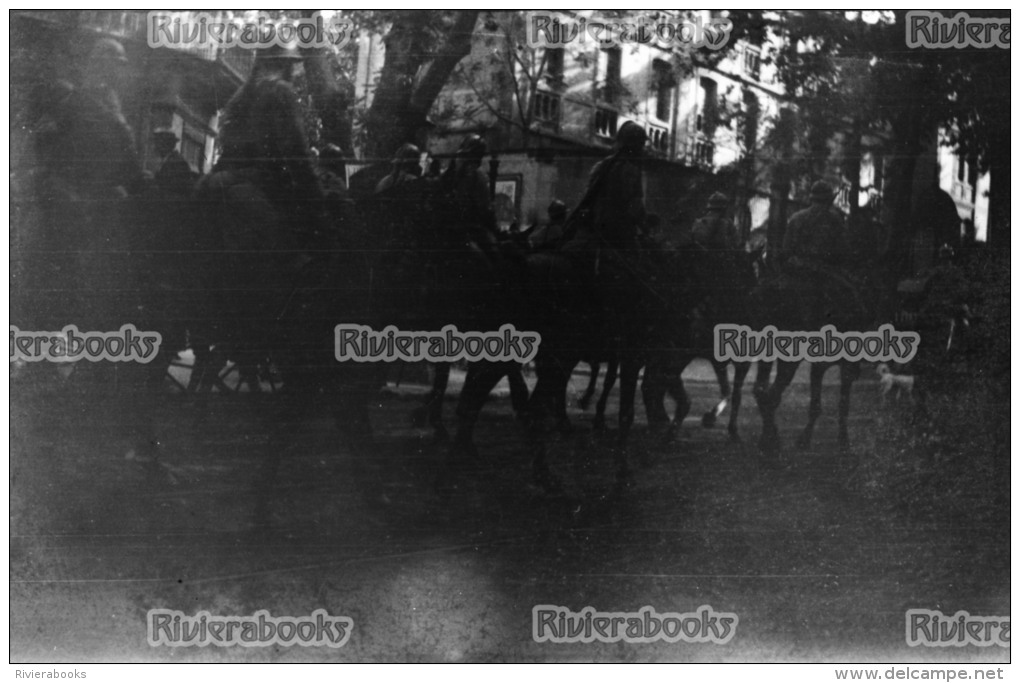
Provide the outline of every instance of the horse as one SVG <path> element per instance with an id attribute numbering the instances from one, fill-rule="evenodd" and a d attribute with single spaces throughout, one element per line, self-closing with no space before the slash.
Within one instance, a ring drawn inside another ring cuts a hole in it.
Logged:
<path id="1" fill-rule="evenodd" d="M 711 428 L 727 406 L 731 406 L 728 430 L 731 441 L 740 441 L 737 425 L 742 399 L 742 387 L 750 368 L 750 363 L 736 362 L 734 379 L 731 386 L 728 375 L 729 362 L 718 360 L 715 356 L 712 336 L 715 325 L 721 323 L 740 323 L 749 320 L 748 297 L 755 280 L 751 264 L 759 258 L 756 251 L 750 254 L 720 256 L 715 254 L 705 255 L 713 265 L 704 271 L 710 275 L 712 283 L 702 303 L 693 310 L 677 339 L 672 340 L 652 358 L 645 368 L 642 394 L 649 423 L 655 425 L 667 425 L 667 436 L 671 437 L 692 407 L 682 382 L 682 373 L 693 359 L 704 358 L 710 361 L 720 389 L 720 399 L 715 406 L 704 414 L 701 420 L 703 427 Z M 596 411 L 595 429 L 605 428 L 604 414 L 607 395 L 612 388 L 616 375 L 611 364 Z M 663 401 L 667 392 L 675 399 L 677 408 L 672 421 L 664 410 Z"/>
<path id="2" fill-rule="evenodd" d="M 803 267 L 797 270 L 767 276 L 751 293 L 752 310 L 756 311 L 756 330 L 771 325 L 782 331 L 820 330 L 828 324 L 839 331 L 862 331 L 878 328 L 876 314 L 866 300 L 866 291 L 872 286 L 869 274 L 863 269 L 842 272 Z M 771 379 L 773 361 L 760 360 L 753 390 L 762 420 L 762 430 L 758 445 L 759 451 L 766 462 L 774 462 L 780 450 L 780 441 L 775 418 L 784 392 L 792 381 L 801 361 L 777 360 L 775 381 Z M 822 380 L 826 371 L 836 364 L 840 369 L 840 397 L 838 417 L 838 442 L 841 453 L 851 454 L 848 424 L 852 384 L 860 375 L 860 363 L 856 360 L 843 359 L 829 362 L 813 362 L 811 368 L 811 397 L 807 422 L 795 444 L 803 450 L 811 445 L 815 425 L 821 413 Z"/>

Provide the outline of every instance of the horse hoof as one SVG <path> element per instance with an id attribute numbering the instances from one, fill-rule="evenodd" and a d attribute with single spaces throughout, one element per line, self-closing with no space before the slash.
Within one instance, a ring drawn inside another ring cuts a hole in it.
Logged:
<path id="1" fill-rule="evenodd" d="M 578 399 L 578 406 L 582 411 L 586 411 L 590 404 L 590 398 L 586 398 L 582 397 L 581 399 Z"/>
<path id="2" fill-rule="evenodd" d="M 573 429 L 572 425 L 568 419 L 562 419 L 557 422 L 556 427 L 556 431 L 562 435 L 568 435 L 572 433 Z"/>
<path id="3" fill-rule="evenodd" d="M 709 411 L 703 415 L 702 422 L 702 426 L 705 428 L 711 428 L 715 426 L 717 417 L 713 411 Z"/>
<path id="4" fill-rule="evenodd" d="M 802 451 L 810 448 L 812 439 L 810 435 L 805 434 L 801 434 L 796 441 L 796 445 L 798 449 Z"/>
<path id="5" fill-rule="evenodd" d="M 606 428 L 606 424 L 604 418 L 596 417 L 593 422 L 593 431 L 600 433 L 605 432 Z"/>
<path id="6" fill-rule="evenodd" d="M 743 442 L 739 434 L 734 428 L 729 431 L 729 440 L 731 443 L 738 444 Z"/>

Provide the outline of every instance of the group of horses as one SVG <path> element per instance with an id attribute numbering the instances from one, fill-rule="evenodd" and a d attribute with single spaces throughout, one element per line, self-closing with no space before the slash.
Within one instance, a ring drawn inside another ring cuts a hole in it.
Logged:
<path id="1" fill-rule="evenodd" d="M 716 324 L 774 325 L 781 330 L 813 330 L 832 323 L 840 330 L 873 329 L 881 322 L 859 310 L 860 293 L 834 285 L 821 320 L 814 305 L 799 297 L 797 288 L 772 287 L 755 276 L 749 253 L 712 253 L 696 244 L 670 248 L 650 243 L 628 255 L 601 254 L 602 264 L 618 260 L 609 277 L 594 274 L 586 258 L 557 249 L 530 250 L 512 240 L 485 254 L 449 227 L 440 180 L 423 179 L 404 202 L 373 195 L 329 198 L 319 207 L 301 207 L 300 216 L 319 216 L 315 249 L 291 239 L 296 205 L 269 201 L 254 178 L 218 172 L 201 179 L 190 198 L 156 192 L 135 202 L 136 230 L 146 234 L 136 253 L 148 275 L 145 324 L 163 334 L 166 361 L 188 345 L 196 354 L 192 388 L 208 389 L 225 357 L 242 367 L 242 380 L 257 386 L 259 369 L 272 366 L 283 382 L 273 433 L 285 442 L 286 430 L 317 405 L 328 402 L 347 446 L 371 458 L 372 432 L 369 409 L 385 379 L 386 364 L 338 362 L 334 355 L 334 327 L 341 323 L 414 330 L 439 330 L 452 323 L 462 331 L 492 331 L 507 323 L 542 335 L 535 366 L 537 383 L 524 402 L 519 364 L 480 361 L 470 364 L 458 403 L 456 432 L 449 447 L 448 474 L 459 472 L 478 456 L 472 435 L 491 391 L 504 376 L 515 378 L 534 483 L 545 489 L 557 488 L 546 458 L 547 419 L 565 420 L 565 394 L 578 363 L 604 360 L 619 368 L 620 393 L 615 471 L 622 482 L 629 476 L 627 449 L 639 376 L 644 368 L 642 391 L 649 423 L 676 428 L 690 409 L 681 373 L 697 356 L 712 360 L 722 389 L 722 401 L 702 419 L 709 426 L 730 402 L 729 434 L 735 439 L 743 385 L 751 363 L 739 363 L 730 388 L 725 364 L 712 359 L 712 334 Z M 771 364 L 761 362 L 753 390 L 763 419 L 759 451 L 770 460 L 780 452 L 776 412 L 799 364 L 780 361 L 773 381 Z M 858 375 L 857 364 L 843 363 L 839 417 L 839 444 L 849 447 L 847 424 L 851 384 Z M 441 409 L 449 367 L 438 366 L 425 411 L 433 427 L 442 431 Z M 808 444 L 820 409 L 822 365 L 812 368 L 811 410 L 799 443 Z M 678 406 L 671 421 L 663 405 L 668 392 Z M 596 427 L 604 425 L 606 388 L 599 402 Z"/>

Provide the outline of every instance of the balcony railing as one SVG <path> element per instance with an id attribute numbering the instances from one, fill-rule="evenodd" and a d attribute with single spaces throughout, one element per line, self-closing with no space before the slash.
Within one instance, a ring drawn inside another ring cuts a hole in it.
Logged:
<path id="1" fill-rule="evenodd" d="M 652 124 L 648 124 L 647 128 L 649 148 L 656 153 L 665 154 L 669 154 L 669 145 L 670 141 L 669 130 L 665 127 Z"/>
<path id="2" fill-rule="evenodd" d="M 561 118 L 561 97 L 556 94 L 538 90 L 535 94 L 535 99 L 533 111 L 534 122 L 557 131 L 559 129 Z"/>
<path id="3" fill-rule="evenodd" d="M 691 166 L 695 166 L 709 170 L 714 169 L 715 149 L 715 144 L 705 136 L 698 135 L 686 141 L 685 150 L 682 156 L 685 163 Z"/>

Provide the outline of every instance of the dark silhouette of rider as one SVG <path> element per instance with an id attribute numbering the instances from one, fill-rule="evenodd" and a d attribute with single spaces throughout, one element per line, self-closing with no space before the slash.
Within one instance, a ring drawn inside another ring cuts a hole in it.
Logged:
<path id="1" fill-rule="evenodd" d="M 736 226 L 725 215 L 730 203 L 728 197 L 720 192 L 716 192 L 709 198 L 705 215 L 697 220 L 693 227 L 693 236 L 696 242 L 713 252 L 723 253 L 733 251 L 739 248 Z"/>
<path id="2" fill-rule="evenodd" d="M 156 185 L 165 191 L 180 195 L 189 195 L 196 177 L 188 163 L 176 149 L 179 139 L 175 131 L 169 128 L 160 128 L 153 131 L 153 137 L 155 149 L 160 159 L 160 167 L 156 172 L 154 178 Z"/>
<path id="3" fill-rule="evenodd" d="M 489 176 L 481 167 L 483 158 L 488 154 L 487 144 L 479 135 L 468 135 L 460 145 L 454 162 L 446 171 L 443 180 L 448 189 L 457 230 L 470 248 L 479 250 L 492 260 L 498 260 L 497 249 L 497 223 L 492 201 Z"/>
<path id="4" fill-rule="evenodd" d="M 789 220 L 780 257 L 781 268 L 794 283 L 795 289 L 805 296 L 809 302 L 811 319 L 823 325 L 832 312 L 827 309 L 834 287 L 846 286 L 843 270 L 850 262 L 851 257 L 845 224 L 842 214 L 832 205 L 834 194 L 830 184 L 820 180 L 811 187 L 811 206 L 794 214 Z"/>
<path id="5" fill-rule="evenodd" d="M 786 268 L 815 270 L 829 272 L 846 264 L 850 254 L 843 215 L 832 205 L 834 194 L 830 184 L 819 180 L 811 188 L 811 206 L 794 214 L 789 220 L 783 243 L 781 262 Z"/>
<path id="6" fill-rule="evenodd" d="M 529 229 L 526 233 L 531 247 L 535 249 L 552 247 L 559 243 L 563 238 L 567 213 L 567 204 L 555 198 L 547 208 L 548 223 Z"/>
<path id="7" fill-rule="evenodd" d="M 324 232 L 321 212 L 324 198 L 305 130 L 303 112 L 293 82 L 302 58 L 295 47 L 274 46 L 257 50 L 253 71 L 248 80 L 229 102 L 224 110 L 220 138 L 222 154 L 213 171 L 233 171 L 240 180 L 254 183 L 278 210 L 299 245 L 314 248 Z"/>

